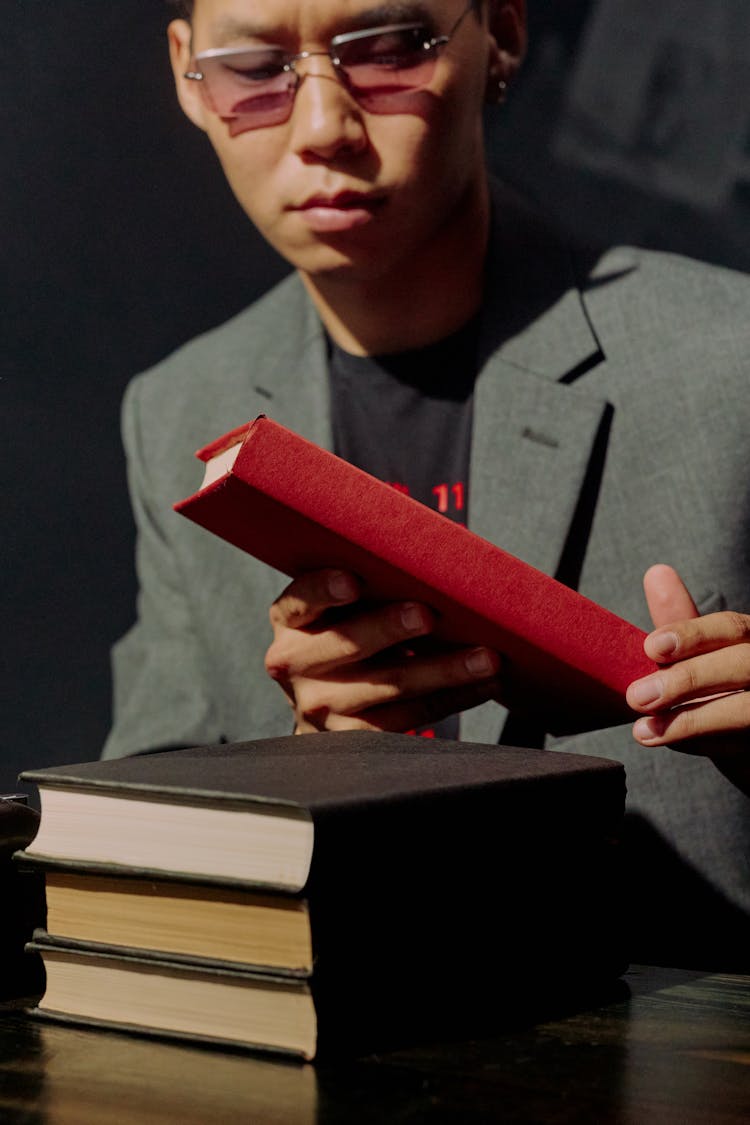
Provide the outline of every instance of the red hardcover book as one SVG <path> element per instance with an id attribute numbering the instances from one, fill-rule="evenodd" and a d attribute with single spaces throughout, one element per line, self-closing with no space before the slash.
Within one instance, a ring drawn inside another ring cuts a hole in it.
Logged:
<path id="1" fill-rule="evenodd" d="M 435 635 L 440 641 L 465 645 L 487 645 L 503 655 L 503 702 L 522 710 L 533 710 L 555 734 L 594 729 L 634 717 L 623 697 L 628 684 L 656 667 L 644 654 L 641 630 L 516 557 L 262 415 L 199 450 L 196 455 L 207 464 L 203 485 L 196 494 L 174 505 L 175 510 L 267 564 L 293 577 L 314 569 L 336 567 L 353 572 L 364 582 L 364 596 L 371 601 L 413 600 L 429 605 L 438 617 Z"/>

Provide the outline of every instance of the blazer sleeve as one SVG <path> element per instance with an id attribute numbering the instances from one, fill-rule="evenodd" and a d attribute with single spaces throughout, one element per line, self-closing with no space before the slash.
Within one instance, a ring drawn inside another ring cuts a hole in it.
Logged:
<path id="1" fill-rule="evenodd" d="M 136 564 L 139 586 L 136 622 L 112 649 L 113 701 L 113 725 L 101 756 L 113 758 L 161 749 L 221 742 L 221 733 L 203 668 L 204 656 L 194 626 L 178 559 L 164 528 L 164 519 L 173 513 L 152 499 L 158 494 L 149 477 L 149 458 L 144 445 L 138 379 L 126 390 L 122 412 L 122 436 L 127 460 L 128 482 L 137 531 Z"/>

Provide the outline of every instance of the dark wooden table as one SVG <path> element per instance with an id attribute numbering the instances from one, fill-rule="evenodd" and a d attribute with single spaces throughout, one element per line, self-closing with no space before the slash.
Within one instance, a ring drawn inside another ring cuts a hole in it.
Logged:
<path id="1" fill-rule="evenodd" d="M 576 1122 L 628 1125 L 747 1125 L 750 1120 L 750 977 L 635 967 L 613 993 L 581 1008 L 533 1023 L 518 1021 L 481 1039 L 417 1046 L 355 1059 L 310 1066 L 99 1031 L 83 1030 L 34 1021 L 13 1003 L 0 1006 L 0 1121 L 5 1125 L 98 1125 L 246 1122 L 261 1125 L 409 1125 L 420 1122 L 476 1125 L 495 1122 L 552 1124 Z"/>

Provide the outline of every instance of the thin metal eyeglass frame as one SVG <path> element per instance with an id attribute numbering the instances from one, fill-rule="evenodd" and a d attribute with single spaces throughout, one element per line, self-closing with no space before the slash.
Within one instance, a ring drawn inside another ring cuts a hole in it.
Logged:
<path id="1" fill-rule="evenodd" d="M 286 58 L 280 73 L 293 74 L 296 80 L 294 86 L 290 87 L 290 116 L 297 91 L 304 77 L 297 72 L 295 63 L 315 57 L 328 57 L 346 89 L 353 93 L 347 80 L 346 69 L 338 56 L 334 53 L 337 47 L 366 38 L 394 32 L 421 28 L 422 24 L 417 22 L 378 26 L 333 36 L 326 51 L 303 51 Z M 475 5 L 475 0 L 470 0 L 447 34 L 429 39 L 422 44 L 425 54 L 432 51 L 437 52 L 448 44 L 457 32 L 462 22 Z M 224 58 L 246 53 L 251 49 L 244 47 L 235 48 L 214 48 L 201 52 L 194 56 L 194 62 L 199 63 L 201 59 Z M 199 70 L 189 70 L 182 75 L 186 80 L 205 81 L 205 75 Z M 416 86 L 415 91 L 424 87 Z"/>

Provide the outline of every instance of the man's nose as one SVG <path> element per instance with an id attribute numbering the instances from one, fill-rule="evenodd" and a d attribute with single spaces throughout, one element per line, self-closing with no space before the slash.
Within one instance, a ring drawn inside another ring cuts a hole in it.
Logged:
<path id="1" fill-rule="evenodd" d="M 310 153 L 328 161 L 343 150 L 360 151 L 367 145 L 367 136 L 362 111 L 342 81 L 330 59 L 326 57 L 307 58 L 296 63 L 295 69 L 300 79 L 292 115 L 292 148 L 300 154 Z"/>

